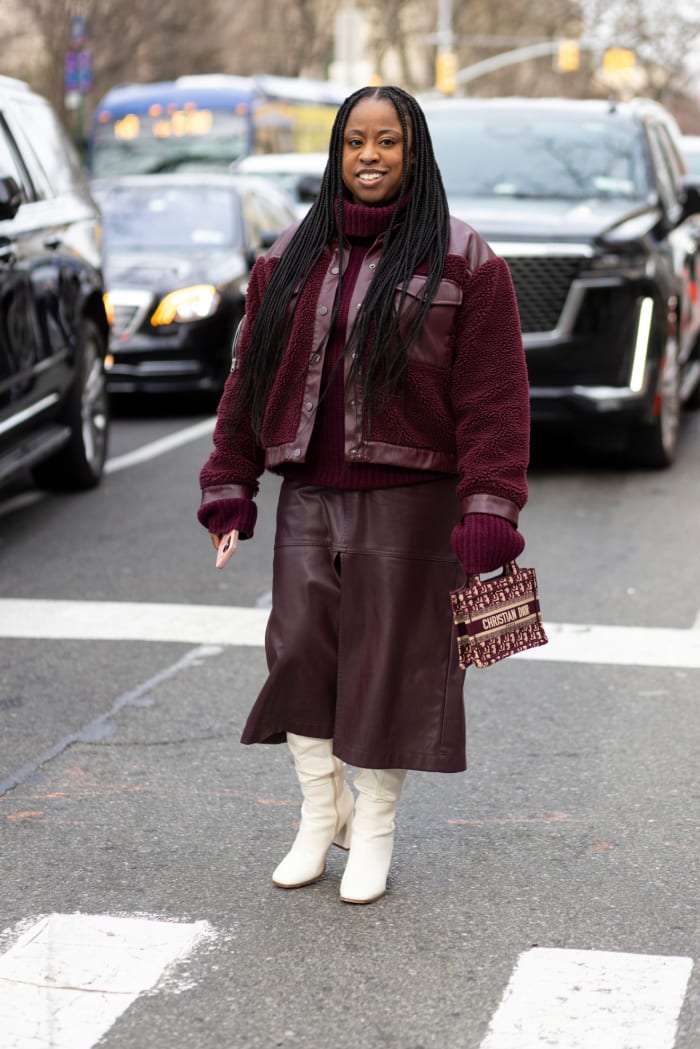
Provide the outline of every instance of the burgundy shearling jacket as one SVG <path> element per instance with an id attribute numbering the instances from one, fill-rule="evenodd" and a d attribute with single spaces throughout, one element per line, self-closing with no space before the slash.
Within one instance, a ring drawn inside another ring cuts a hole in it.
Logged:
<path id="1" fill-rule="evenodd" d="M 369 433 L 363 419 L 360 384 L 347 389 L 345 403 L 345 453 L 348 461 L 376 463 L 457 474 L 456 490 L 464 512 L 495 513 L 517 524 L 518 513 L 527 499 L 526 471 L 529 457 L 529 389 L 516 300 L 508 266 L 470 226 L 452 217 L 447 259 L 440 285 L 415 345 L 409 351 L 403 392 L 374 412 Z M 291 228 L 255 263 L 248 286 L 246 316 L 236 348 L 237 366 L 227 380 L 218 411 L 213 450 L 200 475 L 203 504 L 220 500 L 254 498 L 263 469 L 304 460 L 315 418 L 339 270 L 339 246 L 332 244 L 313 269 L 295 311 L 287 348 L 270 392 L 259 444 L 247 419 L 234 417 L 234 394 L 240 369 L 246 367 L 251 318 L 255 316 L 271 272 L 295 230 Z M 379 236 L 365 258 L 354 290 L 354 309 L 360 309 L 383 246 Z M 420 296 L 427 277 L 417 272 L 409 283 L 409 296 Z"/>

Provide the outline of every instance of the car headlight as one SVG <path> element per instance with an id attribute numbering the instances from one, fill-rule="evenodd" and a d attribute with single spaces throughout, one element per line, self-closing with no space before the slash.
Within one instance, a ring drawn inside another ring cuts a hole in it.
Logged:
<path id="1" fill-rule="evenodd" d="M 661 218 L 661 212 L 656 209 L 644 209 L 643 211 L 631 215 L 605 232 L 601 238 L 604 244 L 613 251 L 620 245 L 641 242 L 650 234 Z"/>
<path id="2" fill-rule="evenodd" d="M 114 304 L 108 291 L 103 294 L 103 302 L 108 323 L 110 327 L 113 325 L 115 315 Z"/>
<path id="3" fill-rule="evenodd" d="M 197 285 L 177 290 L 168 294 L 161 300 L 153 314 L 150 323 L 154 326 L 167 325 L 177 322 L 185 323 L 202 319 L 215 312 L 220 302 L 220 296 L 215 287 L 211 285 Z"/>

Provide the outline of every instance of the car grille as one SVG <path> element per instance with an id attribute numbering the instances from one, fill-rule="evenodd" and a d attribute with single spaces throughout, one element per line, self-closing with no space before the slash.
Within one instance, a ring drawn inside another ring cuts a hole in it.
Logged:
<path id="1" fill-rule="evenodd" d="M 140 327 L 153 305 L 153 294 L 133 289 L 112 289 L 109 296 L 112 312 L 111 335 L 113 339 L 124 340 L 135 333 Z"/>
<path id="2" fill-rule="evenodd" d="M 131 330 L 133 323 L 140 309 L 138 306 L 121 305 L 115 306 L 113 315 L 112 330 L 116 336 L 120 336 Z"/>
<path id="3" fill-rule="evenodd" d="M 556 328 L 573 280 L 577 277 L 583 260 L 580 255 L 576 256 L 521 256 L 507 255 L 506 260 L 510 269 L 516 293 L 523 333 L 548 332 Z"/>

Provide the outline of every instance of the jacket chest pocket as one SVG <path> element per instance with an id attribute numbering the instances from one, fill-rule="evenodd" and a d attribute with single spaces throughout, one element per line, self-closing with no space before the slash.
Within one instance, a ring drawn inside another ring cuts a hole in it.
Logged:
<path id="1" fill-rule="evenodd" d="M 439 284 L 427 315 L 415 342 L 408 352 L 409 362 L 419 362 L 442 368 L 448 368 L 451 364 L 457 313 L 462 301 L 462 288 L 451 280 L 442 280 Z M 411 324 L 424 298 L 427 278 L 416 274 L 409 282 L 401 313 L 401 331 L 406 336 L 410 330 Z M 396 301 L 398 307 L 401 293 L 397 288 Z"/>

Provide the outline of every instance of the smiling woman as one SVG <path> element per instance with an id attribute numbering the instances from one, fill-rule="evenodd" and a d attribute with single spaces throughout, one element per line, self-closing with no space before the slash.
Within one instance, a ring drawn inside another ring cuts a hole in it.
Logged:
<path id="1" fill-rule="evenodd" d="M 517 530 L 518 511 L 525 502 L 529 428 L 527 379 L 514 292 L 507 266 L 467 224 L 451 219 L 423 113 L 414 98 L 396 87 L 365 88 L 344 100 L 332 130 L 329 158 L 318 197 L 301 223 L 278 240 L 251 273 L 235 365 L 220 402 L 212 454 L 201 472 L 202 502 L 198 516 L 217 548 L 216 566 L 222 569 L 255 528 L 258 479 L 266 467 L 284 477 L 278 509 L 271 613 L 265 637 L 269 676 L 243 728 L 242 743 L 288 743 L 304 798 L 301 827 L 292 848 L 272 874 L 275 885 L 290 890 L 319 880 L 332 843 L 351 850 L 339 893 L 345 903 L 368 904 L 384 895 L 392 855 L 395 812 L 408 768 L 455 773 L 466 768 L 462 676 L 453 642 L 449 594 L 467 573 L 493 570 L 520 554 L 525 541 Z M 356 801 L 344 779 L 344 761 L 357 766 Z"/>

